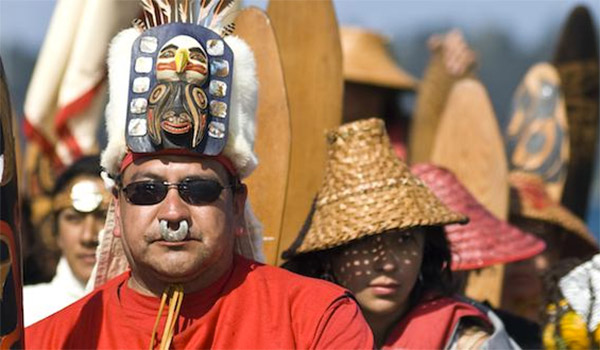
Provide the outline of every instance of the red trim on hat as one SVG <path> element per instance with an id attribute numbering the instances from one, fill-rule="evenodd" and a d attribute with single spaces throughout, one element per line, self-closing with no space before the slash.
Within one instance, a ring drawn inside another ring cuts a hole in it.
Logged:
<path id="1" fill-rule="evenodd" d="M 120 171 L 121 173 L 132 163 L 137 160 L 146 158 L 151 157 L 157 157 L 167 155 L 174 155 L 187 156 L 207 159 L 211 159 L 215 160 L 223 165 L 232 176 L 237 176 L 237 172 L 233 164 L 230 159 L 222 155 L 214 156 L 209 156 L 194 152 L 188 149 L 164 149 L 159 151 L 148 153 L 136 153 L 129 151 L 126 154 L 120 165 Z"/>

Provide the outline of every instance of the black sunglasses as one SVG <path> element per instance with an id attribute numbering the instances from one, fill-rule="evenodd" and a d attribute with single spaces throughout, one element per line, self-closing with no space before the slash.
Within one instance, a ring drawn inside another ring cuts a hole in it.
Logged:
<path id="1" fill-rule="evenodd" d="M 223 189 L 228 188 L 237 187 L 234 185 L 223 186 L 218 182 L 213 180 L 199 179 L 191 179 L 176 183 L 172 183 L 153 180 L 135 182 L 129 184 L 122 189 L 126 199 L 130 203 L 136 205 L 152 205 L 160 203 L 166 196 L 170 188 L 177 188 L 180 197 L 188 204 L 195 205 L 205 204 L 213 202 L 218 199 Z"/>

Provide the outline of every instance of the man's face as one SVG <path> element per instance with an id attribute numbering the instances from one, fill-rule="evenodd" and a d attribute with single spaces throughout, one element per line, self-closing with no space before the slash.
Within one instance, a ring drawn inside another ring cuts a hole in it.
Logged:
<path id="1" fill-rule="evenodd" d="M 332 260 L 332 267 L 335 278 L 343 286 L 351 290 L 355 295 L 367 319 L 401 315 L 407 308 L 409 296 L 417 280 L 421 266 L 424 246 L 424 233 L 417 230 L 405 230 L 376 235 L 349 244 L 338 253 Z"/>
<path id="2" fill-rule="evenodd" d="M 68 207 L 60 211 L 58 215 L 58 237 L 57 242 L 73 273 L 78 280 L 82 283 L 87 283 L 96 260 L 95 253 L 98 242 L 98 234 L 104 225 L 106 214 L 106 206 L 102 204 L 97 208 L 90 212 L 81 212 L 72 207 Z M 85 178 L 85 181 L 96 183 L 96 188 L 101 189 L 105 188 L 99 178 Z"/>
<path id="3" fill-rule="evenodd" d="M 170 187 L 163 201 L 152 205 L 138 205 L 128 202 L 123 191 L 119 191 L 117 211 L 123 246 L 133 273 L 135 283 L 141 284 L 142 288 L 150 291 L 154 288 L 160 288 L 161 284 L 178 283 L 187 284 L 187 290 L 203 288 L 221 276 L 230 267 L 233 256 L 234 231 L 241 225 L 246 192 L 242 190 L 234 192 L 231 188 L 225 188 L 214 202 L 197 205 L 189 204 L 182 199 L 175 187 Z M 224 186 L 228 186 L 230 181 L 225 168 L 218 161 L 182 156 L 163 156 L 159 158 L 150 158 L 137 161 L 127 167 L 123 174 L 122 185 L 124 187 L 134 182 L 147 181 L 178 183 L 185 180 L 200 179 L 217 181 Z M 177 229 L 182 220 L 186 220 L 189 226 L 189 232 L 183 241 L 169 242 L 162 239 L 160 225 L 163 220 L 167 222 L 169 228 Z M 153 281 L 157 281 L 158 285 L 152 286 Z"/>

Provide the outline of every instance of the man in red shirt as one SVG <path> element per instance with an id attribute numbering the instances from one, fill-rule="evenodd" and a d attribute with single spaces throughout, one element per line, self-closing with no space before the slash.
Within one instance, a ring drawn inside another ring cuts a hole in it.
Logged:
<path id="1" fill-rule="evenodd" d="M 254 229 L 246 224 L 253 216 L 247 204 L 247 190 L 240 180 L 250 174 L 258 163 L 252 148 L 254 140 L 254 118 L 257 88 L 254 58 L 248 46 L 236 37 L 221 37 L 228 32 L 228 7 L 222 9 L 219 1 L 218 14 L 208 27 L 196 25 L 211 15 L 208 8 L 180 8 L 175 16 L 150 9 L 146 14 L 146 22 L 124 31 L 113 40 L 109 56 L 110 101 L 107 110 L 108 145 L 102 156 L 102 165 L 114 182 L 115 236 L 120 238 L 130 270 L 110 280 L 79 301 L 28 328 L 25 339 L 27 348 L 166 348 L 308 348 L 366 349 L 373 347 L 372 335 L 353 298 L 343 289 L 331 284 L 298 276 L 277 268 L 263 265 L 237 254 L 239 243 Z M 145 6 L 154 5 L 153 1 L 145 1 Z"/>

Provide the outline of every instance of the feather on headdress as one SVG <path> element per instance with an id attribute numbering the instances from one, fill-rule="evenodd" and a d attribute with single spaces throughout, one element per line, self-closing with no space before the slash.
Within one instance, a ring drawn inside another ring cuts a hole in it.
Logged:
<path id="1" fill-rule="evenodd" d="M 144 13 L 146 28 L 156 27 L 164 24 L 177 22 L 184 23 L 193 23 L 210 29 L 222 36 L 226 36 L 232 33 L 235 25 L 234 20 L 240 9 L 241 0 L 176 0 L 172 2 L 168 0 L 140 0 Z"/>

